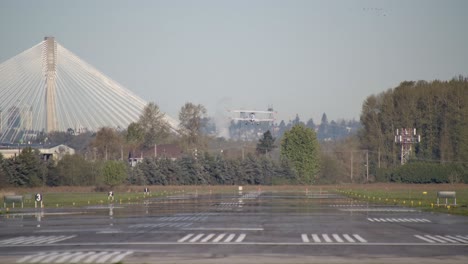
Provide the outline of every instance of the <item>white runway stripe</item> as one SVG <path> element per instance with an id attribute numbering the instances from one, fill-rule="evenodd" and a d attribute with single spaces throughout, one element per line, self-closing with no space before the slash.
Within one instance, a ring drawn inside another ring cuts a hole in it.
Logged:
<path id="1" fill-rule="evenodd" d="M 121 253 L 119 252 L 112 252 L 108 254 L 107 254 L 103 256 L 102 256 L 96 260 L 96 263 L 106 263 L 108 260 L 117 255 Z"/>
<path id="2" fill-rule="evenodd" d="M 337 242 L 342 243 L 344 242 L 338 234 L 332 234 L 333 237 Z"/>
<path id="3" fill-rule="evenodd" d="M 223 233 L 219 234 L 213 233 L 207 234 L 203 233 L 199 234 L 194 234 L 192 233 L 185 236 L 178 240 L 176 241 L 179 243 L 234 243 L 241 243 L 246 238 L 246 234 L 244 233 L 240 234 L 240 235 L 233 233 L 229 234 Z"/>
<path id="4" fill-rule="evenodd" d="M 425 241 L 429 243 L 440 243 L 445 244 L 449 243 L 456 244 L 468 244 L 468 239 L 461 236 L 445 235 L 413 235 L 417 238 Z"/>
<path id="5" fill-rule="evenodd" d="M 324 237 L 325 242 L 329 243 L 333 242 L 329 237 L 327 234 L 322 234 L 323 239 Z"/>
<path id="6" fill-rule="evenodd" d="M 76 236 L 77 235 L 73 235 L 69 236 L 34 236 L 26 237 L 22 236 L 17 238 L 8 239 L 0 241 L 0 244 L 5 245 L 26 245 L 30 244 L 34 245 L 43 244 L 50 244 L 65 240 L 70 239 Z"/>
<path id="7" fill-rule="evenodd" d="M 67 252 L 62 253 L 64 252 L 61 253 L 58 253 L 50 255 L 42 260 L 41 262 L 45 263 L 49 263 L 53 261 L 53 260 L 57 258 L 61 258 L 62 256 L 70 254 Z"/>
<path id="8" fill-rule="evenodd" d="M 222 242 L 226 242 L 227 243 L 231 241 L 235 236 L 235 234 L 231 234 Z"/>
<path id="9" fill-rule="evenodd" d="M 367 241 L 360 236 L 356 234 L 351 235 L 347 234 L 331 234 L 331 236 L 327 234 L 312 234 L 311 236 L 313 244 L 314 243 L 367 243 Z M 306 233 L 301 235 L 302 242 L 307 243 L 311 241 Z"/>
<path id="10" fill-rule="evenodd" d="M 436 236 L 434 237 L 436 237 L 442 240 L 444 240 L 452 243 L 456 243 L 458 242 L 449 238 L 438 235 Z"/>
<path id="11" fill-rule="evenodd" d="M 216 235 L 217 234 L 209 234 L 209 235 L 205 237 L 205 238 L 200 241 L 202 242 L 208 242 L 212 237 Z"/>
<path id="12" fill-rule="evenodd" d="M 362 243 L 367 243 L 367 241 L 361 237 L 361 236 L 357 234 L 353 234 L 354 238 L 355 238 Z"/>
<path id="13" fill-rule="evenodd" d="M 134 253 L 132 252 L 134 251 L 126 251 L 128 252 L 124 252 L 118 255 L 111 260 L 110 263 L 117 263 L 119 262 L 127 256 Z"/>
<path id="14" fill-rule="evenodd" d="M 430 223 L 431 221 L 427 219 L 409 218 L 367 218 L 368 221 L 373 222 L 405 222 L 422 223 Z"/>
<path id="15" fill-rule="evenodd" d="M 217 243 L 227 234 L 221 234 L 216 238 L 211 242 Z"/>
<path id="16" fill-rule="evenodd" d="M 415 237 L 416 237 L 427 242 L 432 243 L 436 243 L 434 241 L 419 235 L 415 235 Z"/>
<path id="17" fill-rule="evenodd" d="M 313 242 L 320 243 L 321 241 L 318 235 L 316 234 L 312 234 L 312 239 L 315 241 Z"/>
<path id="18" fill-rule="evenodd" d="M 97 253 L 95 252 L 86 252 L 86 253 L 79 255 L 75 257 L 70 260 L 70 263 L 77 263 L 89 256 Z"/>
<path id="19" fill-rule="evenodd" d="M 246 236 L 246 234 L 241 234 L 236 240 L 235 242 L 238 243 L 242 242 L 245 238 Z"/>
<path id="20" fill-rule="evenodd" d="M 115 251 L 105 252 L 107 251 L 99 252 L 82 252 L 78 251 L 76 252 L 70 251 L 68 252 L 43 252 L 36 254 L 23 257 L 17 260 L 16 263 L 81 263 L 116 263 L 120 261 L 129 255 L 133 253 L 133 251 Z"/>
<path id="21" fill-rule="evenodd" d="M 193 242 L 192 243 L 197 241 L 202 237 L 204 236 L 203 232 L 202 234 L 199 234 L 190 240 L 189 242 Z"/>
<path id="22" fill-rule="evenodd" d="M 62 257 L 56 260 L 55 263 L 63 263 L 67 261 L 69 258 L 70 260 L 76 256 L 80 255 L 81 254 L 83 253 L 81 252 L 74 252 L 76 253 L 71 253 L 68 255 Z"/>
<path id="23" fill-rule="evenodd" d="M 355 243 L 355 240 L 351 238 L 348 234 L 343 234 L 343 236 L 347 241 L 351 243 Z"/>
<path id="24" fill-rule="evenodd" d="M 319 235 L 317 234 L 313 234 L 311 235 L 312 239 L 312 242 L 315 243 L 367 243 L 367 241 L 360 236 L 356 234 L 351 235 L 347 234 L 330 234 L 332 235 L 324 234 Z M 301 235 L 302 241 L 302 242 L 307 243 L 311 241 L 306 233 Z"/>
<path id="25" fill-rule="evenodd" d="M 41 253 L 34 255 L 32 255 L 26 256 L 18 260 L 17 263 L 25 263 L 31 259 L 41 257 L 41 256 L 46 254 L 45 252 L 41 252 Z"/>
<path id="26" fill-rule="evenodd" d="M 186 241 L 188 239 L 194 235 L 195 234 L 189 234 L 184 237 L 178 240 L 177 242 L 181 243 Z"/>
<path id="27" fill-rule="evenodd" d="M 104 255 L 108 254 L 108 252 L 107 252 L 103 251 L 105 252 L 100 252 L 96 254 L 94 254 L 90 256 L 82 262 L 85 263 L 92 263 L 98 258 Z"/>

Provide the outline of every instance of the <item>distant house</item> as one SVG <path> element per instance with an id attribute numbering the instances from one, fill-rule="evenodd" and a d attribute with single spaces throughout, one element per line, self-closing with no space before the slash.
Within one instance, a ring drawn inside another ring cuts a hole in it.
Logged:
<path id="1" fill-rule="evenodd" d="M 62 144 L 59 145 L 53 146 L 47 148 L 43 148 L 39 149 L 40 152 L 43 157 L 43 158 L 48 160 L 51 159 L 56 160 L 60 160 L 66 155 L 74 155 L 76 151 L 72 148 L 66 145 Z"/>
<path id="2" fill-rule="evenodd" d="M 31 147 L 33 149 L 38 149 L 41 155 L 41 159 L 48 160 L 50 159 L 55 160 L 59 160 L 63 158 L 67 154 L 71 155 L 75 154 L 75 150 L 68 146 L 62 144 L 53 146 L 34 145 L 24 144 L 19 144 L 15 145 L 11 144 L 7 145 L 0 146 L 0 152 L 4 158 L 11 158 L 15 157 L 20 154 L 23 149 Z"/>

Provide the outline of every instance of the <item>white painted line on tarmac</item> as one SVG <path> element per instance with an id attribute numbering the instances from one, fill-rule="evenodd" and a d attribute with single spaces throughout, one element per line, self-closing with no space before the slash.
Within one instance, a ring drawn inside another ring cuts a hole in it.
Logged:
<path id="1" fill-rule="evenodd" d="M 221 234 L 216 238 L 212 241 L 212 242 L 216 243 L 220 241 L 226 234 Z"/>
<path id="2" fill-rule="evenodd" d="M 426 238 L 420 235 L 415 235 L 415 237 L 416 237 L 427 242 L 432 243 L 436 243 L 434 241 Z"/>
<path id="3" fill-rule="evenodd" d="M 177 242 L 181 243 L 185 241 L 194 235 L 195 234 L 189 234 L 184 237 L 178 240 Z"/>
<path id="4" fill-rule="evenodd" d="M 88 252 L 84 254 L 81 254 L 75 257 L 68 262 L 72 263 L 77 263 L 81 260 L 87 257 L 96 253 L 97 252 Z"/>
<path id="5" fill-rule="evenodd" d="M 332 235 L 337 242 L 342 243 L 344 242 L 338 234 L 332 234 Z"/>
<path id="6" fill-rule="evenodd" d="M 305 243 L 309 243 L 310 242 L 308 238 L 307 234 L 302 234 L 301 237 L 302 237 L 302 241 Z"/>
<path id="7" fill-rule="evenodd" d="M 95 261 L 95 259 L 96 259 L 104 255 L 108 254 L 108 252 L 104 251 L 105 252 L 100 252 L 97 254 L 93 255 L 86 259 L 83 263 L 91 263 Z"/>
<path id="8" fill-rule="evenodd" d="M 355 240 L 351 238 L 348 234 L 343 234 L 343 237 L 349 242 L 354 243 L 355 241 Z"/>
<path id="9" fill-rule="evenodd" d="M 199 234 L 190 240 L 189 242 L 193 243 L 194 242 L 199 241 L 197 240 L 204 236 L 203 232 L 202 234 Z"/>
<path id="10" fill-rule="evenodd" d="M 116 255 L 120 254 L 122 252 L 116 251 L 118 252 L 113 252 L 109 254 L 107 254 L 103 256 L 102 256 L 96 260 L 96 263 L 104 263 L 108 260 Z"/>
<path id="11" fill-rule="evenodd" d="M 42 260 L 41 261 L 41 262 L 46 263 L 50 263 L 53 259 L 58 258 L 60 258 L 64 256 L 69 254 L 69 252 L 64 252 L 66 253 L 60 253 L 52 254 L 48 256 Z"/>
<path id="12" fill-rule="evenodd" d="M 212 237 L 216 235 L 217 234 L 211 233 L 213 234 L 210 234 L 200 241 L 204 243 L 209 241 Z"/>
<path id="13" fill-rule="evenodd" d="M 264 229 L 262 228 L 215 228 L 201 227 L 199 228 L 184 228 L 181 230 L 194 231 L 212 230 L 215 231 L 264 231 Z"/>
<path id="14" fill-rule="evenodd" d="M 242 242 L 245 238 L 246 236 L 246 234 L 242 233 L 236 240 L 235 242 L 238 243 Z"/>
<path id="15" fill-rule="evenodd" d="M 427 235 L 425 235 L 425 237 L 436 241 L 442 243 L 448 243 L 444 240 L 442 240 L 437 238 L 433 236 Z"/>
<path id="16" fill-rule="evenodd" d="M 451 239 L 443 236 L 438 235 L 434 236 L 443 240 L 445 240 L 452 243 L 457 243 L 457 241 Z"/>
<path id="17" fill-rule="evenodd" d="M 235 234 L 231 234 L 222 242 L 226 242 L 227 243 L 231 241 L 235 236 Z"/>
<path id="18" fill-rule="evenodd" d="M 34 258 L 40 257 L 46 254 L 46 252 L 41 252 L 41 253 L 34 255 L 32 255 L 26 256 L 18 260 L 17 263 L 22 263 L 26 262 L 31 259 Z"/>
<path id="19" fill-rule="evenodd" d="M 324 237 L 325 242 L 330 243 L 334 242 L 329 238 L 330 237 L 326 234 L 322 234 L 323 239 Z"/>
<path id="20" fill-rule="evenodd" d="M 56 260 L 55 263 L 62 263 L 66 261 L 66 260 L 70 258 L 70 259 L 82 254 L 83 254 L 82 252 L 78 252 L 72 253 L 70 252 L 71 254 L 64 256 Z"/>
<path id="21" fill-rule="evenodd" d="M 128 255 L 133 254 L 133 251 L 128 251 L 126 252 L 125 252 L 115 257 L 111 262 L 112 263 L 117 263 L 121 261 L 122 259 Z"/>
<path id="22" fill-rule="evenodd" d="M 320 243 L 321 241 L 318 235 L 316 234 L 312 234 L 312 239 L 313 239 L 315 243 Z"/>
<path id="23" fill-rule="evenodd" d="M 34 258 L 33 263 L 39 263 L 43 261 L 43 259 L 44 259 L 51 255 L 55 255 L 59 253 L 56 252 L 50 252 L 52 253 L 45 254 L 40 256 L 36 258 Z"/>
<path id="24" fill-rule="evenodd" d="M 455 239 L 463 243 L 468 243 L 468 238 L 462 238 L 464 239 L 460 238 L 451 236 L 446 236 L 454 239 Z"/>
<path id="25" fill-rule="evenodd" d="M 361 236 L 357 234 L 353 234 L 354 237 L 362 243 L 367 243 L 367 241 L 361 237 Z"/>
<path id="26" fill-rule="evenodd" d="M 292 242 L 243 242 L 241 243 L 218 243 L 214 245 L 222 245 L 257 246 L 303 246 L 307 245 L 322 246 L 336 245 L 347 246 L 461 246 L 468 247 L 468 244 L 462 243 L 447 243 L 443 244 L 435 243 L 418 243 L 412 242 L 404 243 L 400 242 L 396 243 L 388 242 L 373 242 L 369 243 L 365 242 L 357 243 L 314 243 Z M 160 246 L 195 245 L 209 245 L 213 246 L 213 244 L 209 244 L 200 242 L 193 243 L 167 242 L 96 242 L 94 243 L 72 243 L 54 244 L 55 248 L 59 247 L 82 246 L 120 246 L 124 245 L 141 246 L 145 245 L 149 246 L 154 245 Z M 12 247 L 29 247 L 33 248 L 38 247 L 50 247 L 50 245 L 39 244 L 41 245 L 2 245 L 1 248 Z"/>

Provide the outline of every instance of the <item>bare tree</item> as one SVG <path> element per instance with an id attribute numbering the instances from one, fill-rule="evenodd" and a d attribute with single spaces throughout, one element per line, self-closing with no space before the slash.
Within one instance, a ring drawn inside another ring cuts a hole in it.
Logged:
<path id="1" fill-rule="evenodd" d="M 179 128 L 180 134 L 184 136 L 187 141 L 189 147 L 196 146 L 200 143 L 200 131 L 204 124 L 203 124 L 202 120 L 206 114 L 206 108 L 200 104 L 196 105 L 192 103 L 187 102 L 181 109 L 179 113 L 179 122 L 180 120 Z"/>

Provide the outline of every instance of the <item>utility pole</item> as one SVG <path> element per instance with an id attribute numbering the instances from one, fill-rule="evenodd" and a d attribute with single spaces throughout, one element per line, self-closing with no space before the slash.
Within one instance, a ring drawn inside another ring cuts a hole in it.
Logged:
<path id="1" fill-rule="evenodd" d="M 395 141 L 396 144 L 401 144 L 401 165 L 403 165 L 407 163 L 412 150 L 412 144 L 419 143 L 421 142 L 421 135 L 417 135 L 416 130 L 416 128 L 403 128 L 400 130 L 398 129 L 396 130 Z"/>
<path id="2" fill-rule="evenodd" d="M 368 154 L 369 150 L 366 150 L 366 180 L 368 183 L 369 179 L 369 161 Z"/>
<path id="3" fill-rule="evenodd" d="M 353 179 L 353 151 L 351 151 L 351 173 L 350 178 L 351 176 L 351 182 Z"/>

